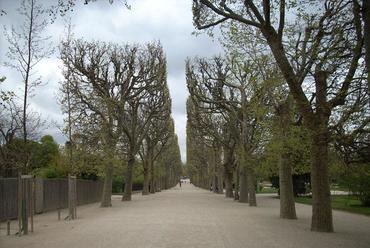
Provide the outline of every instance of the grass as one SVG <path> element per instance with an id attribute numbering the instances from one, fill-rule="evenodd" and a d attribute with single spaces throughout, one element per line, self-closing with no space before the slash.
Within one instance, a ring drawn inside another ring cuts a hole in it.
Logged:
<path id="1" fill-rule="evenodd" d="M 348 187 L 343 185 L 342 185 L 335 184 L 331 185 L 331 190 L 334 191 L 344 191 L 348 192 L 349 190 L 349 188 Z"/>
<path id="2" fill-rule="evenodd" d="M 278 191 L 277 189 L 269 187 L 261 187 L 263 188 L 256 193 L 260 193 L 264 194 L 265 192 L 265 194 L 270 193 L 277 193 Z"/>
<path id="3" fill-rule="evenodd" d="M 370 216 L 370 207 L 368 207 L 362 206 L 360 201 L 354 196 L 341 195 L 331 196 L 332 202 L 332 208 L 338 210 L 359 214 Z M 299 197 L 294 200 L 298 203 L 308 204 L 311 205 L 312 203 L 312 198 L 309 196 L 305 196 L 303 197 Z"/>

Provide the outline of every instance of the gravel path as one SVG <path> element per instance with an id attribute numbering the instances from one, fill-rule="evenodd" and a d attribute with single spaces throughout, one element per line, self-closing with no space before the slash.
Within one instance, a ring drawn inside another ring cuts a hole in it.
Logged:
<path id="1" fill-rule="evenodd" d="M 225 247 L 229 248 L 268 247 L 312 247 L 316 248 L 343 247 L 370 247 L 370 217 L 334 211 L 335 233 L 313 233 L 309 229 L 311 210 L 310 206 L 297 204 L 298 220 L 279 220 L 279 201 L 268 195 L 258 195 L 258 207 L 250 207 L 245 204 L 235 202 L 231 199 L 227 199 L 222 195 L 216 195 L 208 191 L 196 188 L 188 184 L 183 184 L 181 190 L 179 187 L 149 196 L 133 195 L 133 202 L 121 202 L 118 197 L 113 197 L 113 208 L 99 208 L 97 204 L 92 204 L 78 208 L 78 219 L 74 221 L 58 221 L 56 212 L 46 213 L 35 217 L 35 232 L 29 236 L 16 237 L 15 235 L 5 236 L 4 222 L 0 231 L 0 248 L 15 248 L 19 247 L 36 248 L 46 247 L 57 248 L 69 248 L 122 247 L 126 248 L 143 247 L 194 248 L 199 247 L 210 248 Z M 16 228 L 16 222 L 11 224 Z"/>

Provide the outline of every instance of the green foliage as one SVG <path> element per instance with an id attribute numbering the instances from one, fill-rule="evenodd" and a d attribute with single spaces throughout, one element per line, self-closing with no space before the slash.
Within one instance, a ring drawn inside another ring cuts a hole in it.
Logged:
<path id="1" fill-rule="evenodd" d="M 308 133 L 306 129 L 302 126 L 292 126 L 290 132 L 291 132 L 289 137 L 285 137 L 287 144 L 287 148 L 292 159 L 292 168 L 294 174 L 304 174 L 310 172 L 310 146 Z M 276 138 L 272 138 L 266 146 L 266 149 L 261 159 L 261 163 L 257 170 L 259 175 L 264 178 L 278 175 L 279 155 L 282 151 L 283 148 L 280 140 Z"/>
<path id="2" fill-rule="evenodd" d="M 57 165 L 59 157 L 59 147 L 57 143 L 56 143 L 51 135 L 46 135 L 42 137 L 38 146 L 37 152 L 35 154 L 35 163 L 37 160 L 38 166 L 36 167 L 43 167 L 41 168 L 48 167 L 52 167 Z"/>
<path id="3" fill-rule="evenodd" d="M 333 209 L 335 209 L 353 213 L 361 214 L 370 216 L 370 207 L 363 206 L 356 196 L 338 195 L 331 197 L 331 204 Z M 298 203 L 307 204 L 311 205 L 312 203 L 312 198 L 308 196 L 304 196 L 306 197 L 299 197 L 294 200 Z"/>
<path id="4" fill-rule="evenodd" d="M 122 186 L 124 182 L 124 177 L 121 175 L 116 175 L 113 177 L 112 186 L 112 193 L 122 193 L 122 188 L 123 188 Z"/>
<path id="5" fill-rule="evenodd" d="M 370 164 L 359 164 L 357 165 L 353 165 L 344 169 L 342 178 L 345 185 L 346 184 L 347 185 L 350 191 L 357 195 L 363 206 L 370 206 Z"/>
<path id="6" fill-rule="evenodd" d="M 39 175 L 43 177 L 54 177 L 54 174 L 60 175 L 61 174 L 65 174 L 60 166 L 60 160 L 59 145 L 54 141 L 53 136 L 47 135 L 41 138 L 40 142 L 29 140 L 25 143 L 24 143 L 23 139 L 17 138 L 12 139 L 10 143 L 4 144 L 1 148 L 6 157 L 6 161 L 5 161 L 3 166 L 8 170 L 13 170 L 15 171 L 19 169 Z M 27 168 L 24 168 L 24 161 L 26 160 L 26 157 L 28 161 Z"/>
<path id="7" fill-rule="evenodd" d="M 54 166 L 49 166 L 47 167 L 39 168 L 35 170 L 34 170 L 33 174 L 38 177 L 45 178 L 62 178 L 67 177 L 67 175 L 66 171 Z"/>

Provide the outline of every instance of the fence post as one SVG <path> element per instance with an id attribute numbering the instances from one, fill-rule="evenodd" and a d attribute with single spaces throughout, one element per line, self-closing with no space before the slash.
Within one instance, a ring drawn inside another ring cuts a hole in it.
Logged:
<path id="1" fill-rule="evenodd" d="M 23 179 L 23 176 L 22 176 L 23 192 L 22 200 L 23 204 L 22 203 L 23 213 L 23 217 L 22 222 L 23 228 L 23 232 L 26 236 L 28 233 L 28 216 L 29 208 L 28 204 L 29 198 L 29 191 L 28 182 L 30 182 L 26 179 Z"/>
<path id="2" fill-rule="evenodd" d="M 76 220 L 77 216 L 77 178 L 75 175 L 74 180 L 74 217 Z"/>
<path id="3" fill-rule="evenodd" d="M 18 176 L 18 235 L 20 236 L 22 233 L 22 183 L 21 174 L 19 171 Z"/>
<path id="4" fill-rule="evenodd" d="M 34 226 L 33 219 L 35 211 L 35 179 L 34 177 L 30 179 L 30 191 L 31 189 L 30 196 L 30 214 L 31 232 L 35 231 L 34 230 Z"/>
<path id="5" fill-rule="evenodd" d="M 73 176 L 69 175 L 68 178 L 68 199 L 69 215 L 69 219 L 75 219 L 76 217 L 76 202 L 77 198 L 76 194 L 77 194 L 76 176 Z"/>
<path id="6" fill-rule="evenodd" d="M 10 220 L 7 220 L 7 234 L 9 237 L 10 233 Z"/>

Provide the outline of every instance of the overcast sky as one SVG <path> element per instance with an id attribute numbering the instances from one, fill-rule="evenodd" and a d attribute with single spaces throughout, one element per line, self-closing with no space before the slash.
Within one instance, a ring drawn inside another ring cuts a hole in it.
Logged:
<path id="1" fill-rule="evenodd" d="M 110 41 L 120 43 L 142 43 L 160 40 L 163 46 L 168 61 L 168 82 L 172 99 L 172 115 L 175 121 L 175 129 L 178 136 L 182 159 L 185 163 L 186 157 L 186 99 L 188 95 L 185 79 L 185 62 L 186 57 L 202 56 L 212 56 L 218 54 L 222 51 L 218 43 L 204 34 L 196 36 L 190 34 L 195 30 L 192 24 L 191 0 L 130 0 L 131 10 L 127 10 L 119 0 L 110 6 L 107 0 L 85 5 L 78 3 L 75 7 L 73 12 L 68 15 L 71 19 L 74 26 L 74 33 L 77 38 L 81 37 L 87 40 L 95 40 Z M 56 126 L 63 126 L 63 116 L 56 99 L 58 94 L 58 82 L 62 80 L 61 65 L 57 52 L 53 57 L 42 61 L 38 66 L 37 72 L 47 84 L 38 88 L 35 96 L 30 99 L 31 108 L 41 113 L 43 118 L 56 123 L 49 125 L 47 129 L 43 130 L 43 134 L 51 134 L 60 143 L 64 143 L 66 139 Z M 6 11 L 7 15 L 0 17 L 0 21 L 5 27 L 17 26 L 21 20 L 16 10 L 22 0 L 0 0 L 0 8 Z M 3 87 L 16 91 L 21 96 L 22 82 L 18 73 L 2 66 L 0 66 L 0 74 L 7 77 Z M 44 35 L 51 35 L 54 45 L 57 46 L 63 34 L 65 20 L 59 16 L 54 24 L 50 24 Z M 3 64 L 6 60 L 6 54 L 8 45 L 3 36 L 0 37 L 0 63 Z M 46 4 L 48 0 L 38 0 Z"/>

